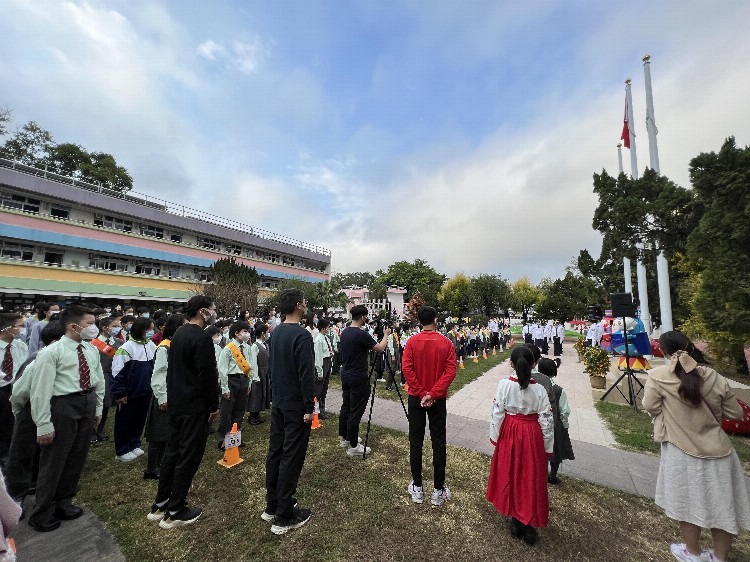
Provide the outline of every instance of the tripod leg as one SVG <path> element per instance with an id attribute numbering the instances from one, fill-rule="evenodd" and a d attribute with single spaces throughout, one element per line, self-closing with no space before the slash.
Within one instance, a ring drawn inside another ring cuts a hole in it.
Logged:
<path id="1" fill-rule="evenodd" d="M 374 400 L 376 392 L 377 382 L 377 378 L 373 379 L 372 377 L 376 363 L 379 358 L 376 355 L 376 359 L 373 363 L 370 370 L 370 380 L 373 380 L 373 383 L 370 399 L 370 405 L 367 426 L 366 434 L 364 444 L 363 461 L 366 457 L 367 451 L 367 446 L 371 425 L 372 413 L 374 404 Z"/>
<path id="2" fill-rule="evenodd" d="M 394 381 L 394 387 L 398 396 L 405 414 L 407 421 L 409 418 L 408 413 L 400 390 L 398 382 Z M 393 370 L 387 355 L 385 357 L 386 361 L 386 365 L 389 371 L 389 373 L 393 373 Z"/>

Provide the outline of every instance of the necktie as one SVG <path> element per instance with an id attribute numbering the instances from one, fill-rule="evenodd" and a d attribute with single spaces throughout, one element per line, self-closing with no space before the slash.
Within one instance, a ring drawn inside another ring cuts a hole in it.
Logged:
<path id="1" fill-rule="evenodd" d="M 83 391 L 91 389 L 90 368 L 88 364 L 84 355 L 83 349 L 83 345 L 79 344 L 77 348 L 79 365 L 80 386 Z"/>
<path id="2" fill-rule="evenodd" d="M 13 379 L 13 361 L 11 353 L 11 344 L 6 345 L 6 346 L 1 368 L 3 373 L 5 373 L 3 380 L 5 381 L 9 381 Z"/>

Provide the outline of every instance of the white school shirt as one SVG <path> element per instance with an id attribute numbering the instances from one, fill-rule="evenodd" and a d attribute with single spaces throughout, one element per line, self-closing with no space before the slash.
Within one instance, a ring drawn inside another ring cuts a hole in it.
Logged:
<path id="1" fill-rule="evenodd" d="M 547 339 L 551 338 L 553 334 L 553 326 L 549 324 L 544 326 L 544 338 Z"/>
<path id="2" fill-rule="evenodd" d="M 564 326 L 561 324 L 556 327 L 555 331 L 555 335 L 562 340 L 563 339 L 565 334 L 565 330 Z"/>
<path id="3" fill-rule="evenodd" d="M 13 383 L 20 367 L 27 359 L 29 355 L 28 346 L 19 338 L 14 338 L 10 344 L 0 340 L 0 364 L 1 364 L 5 356 L 7 346 L 10 345 L 10 355 L 13 362 L 13 372 L 11 373 L 0 372 L 0 388 Z M 11 379 L 7 381 L 3 380 L 7 374 L 12 375 Z"/>
<path id="4" fill-rule="evenodd" d="M 535 340 L 539 340 L 544 339 L 545 335 L 544 330 L 541 326 L 535 326 L 533 330 L 533 337 Z"/>
<path id="5" fill-rule="evenodd" d="M 595 342 L 597 341 L 597 334 L 598 330 L 596 324 L 592 324 L 589 328 L 586 335 L 586 339 Z"/>
<path id="6" fill-rule="evenodd" d="M 553 452 L 554 438 L 554 420 L 547 392 L 542 385 L 532 380 L 526 389 L 522 390 L 514 375 L 509 378 L 502 379 L 498 384 L 491 410 L 490 439 L 493 443 L 497 442 L 501 427 L 506 415 L 529 414 L 537 414 L 544 441 L 545 452 L 549 453 Z"/>

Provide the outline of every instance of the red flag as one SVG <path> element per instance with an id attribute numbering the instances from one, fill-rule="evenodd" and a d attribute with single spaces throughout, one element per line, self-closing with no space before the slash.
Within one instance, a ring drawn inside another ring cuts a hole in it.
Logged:
<path id="1" fill-rule="evenodd" d="M 621 139 L 625 147 L 629 149 L 630 147 L 630 135 L 628 119 L 627 108 L 627 102 L 625 108 L 623 131 L 622 129 Z"/>

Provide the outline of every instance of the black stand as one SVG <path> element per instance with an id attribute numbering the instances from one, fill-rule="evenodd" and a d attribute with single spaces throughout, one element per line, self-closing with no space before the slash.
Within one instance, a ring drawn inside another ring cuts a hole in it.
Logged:
<path id="1" fill-rule="evenodd" d="M 364 443 L 363 461 L 366 457 L 367 453 L 367 446 L 371 425 L 372 414 L 378 378 L 373 378 L 376 364 L 381 360 L 381 355 L 385 360 L 387 369 L 390 375 L 395 377 L 395 375 L 387 355 L 382 352 L 375 353 L 375 359 L 370 367 L 369 379 L 373 381 L 370 399 L 369 416 L 368 414 L 367 428 Z M 397 393 L 407 420 L 409 419 L 408 414 L 399 386 L 399 382 L 394 380 L 394 386 Z"/>
<path id="2" fill-rule="evenodd" d="M 638 411 L 637 398 L 640 393 L 645 387 L 638 379 L 633 372 L 630 365 L 629 347 L 628 336 L 625 317 L 622 317 L 623 323 L 623 335 L 625 347 L 625 351 L 626 367 L 623 373 L 609 390 L 602 396 L 600 400 L 604 401 L 609 394 L 616 388 L 620 393 L 633 408 L 636 412 Z M 629 395 L 627 398 L 619 387 L 619 383 L 627 376 Z M 634 383 L 641 387 L 636 393 Z"/>

